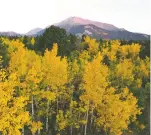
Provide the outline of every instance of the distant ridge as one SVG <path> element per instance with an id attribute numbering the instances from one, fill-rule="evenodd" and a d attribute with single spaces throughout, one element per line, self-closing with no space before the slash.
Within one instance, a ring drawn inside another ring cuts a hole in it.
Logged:
<path id="1" fill-rule="evenodd" d="M 8 32 L 0 32 L 0 35 L 5 36 L 21 36 L 21 34 L 11 31 L 6 31 Z"/>
<path id="2" fill-rule="evenodd" d="M 83 34 L 88 35 L 95 38 L 100 39 L 100 38 L 105 39 L 117 39 L 134 40 L 150 40 L 150 35 L 139 33 L 132 32 L 128 31 L 123 28 L 119 28 L 111 24 L 94 21 L 77 17 L 73 16 L 75 17 L 70 17 L 58 23 L 53 24 L 53 25 L 64 29 L 69 33 L 71 33 L 77 36 L 81 37 Z M 13 36 L 27 35 L 28 36 L 35 36 L 42 35 L 45 31 L 45 29 L 50 27 L 52 25 L 50 25 L 43 29 L 41 28 L 36 28 L 31 30 L 25 34 L 20 34 L 13 32 L 0 32 L 0 35 Z"/>
<path id="3" fill-rule="evenodd" d="M 36 28 L 34 29 L 33 29 L 26 33 L 25 35 L 30 36 L 35 35 L 42 30 L 44 29 L 40 28 Z"/>

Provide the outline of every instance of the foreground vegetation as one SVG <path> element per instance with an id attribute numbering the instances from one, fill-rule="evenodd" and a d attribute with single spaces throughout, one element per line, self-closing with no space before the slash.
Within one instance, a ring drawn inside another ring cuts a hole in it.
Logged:
<path id="1" fill-rule="evenodd" d="M 113 135 L 130 134 L 145 135 L 149 134 L 149 90 L 150 86 L 149 73 L 150 58 L 148 53 L 143 53 L 148 51 L 145 45 L 141 45 L 135 42 L 127 44 L 131 41 L 122 41 L 114 40 L 108 41 L 102 40 L 98 41 L 84 35 L 82 41 L 74 36 L 72 35 L 67 35 L 64 30 L 52 27 L 53 28 L 47 30 L 42 36 L 34 38 L 32 37 L 17 37 L 13 39 L 6 37 L 0 37 L 0 55 L 2 56 L 0 62 L 1 63 L 0 70 L 0 133 L 3 135 L 31 135 L 100 135 Z M 52 32 L 54 29 L 58 32 L 53 35 Z"/>

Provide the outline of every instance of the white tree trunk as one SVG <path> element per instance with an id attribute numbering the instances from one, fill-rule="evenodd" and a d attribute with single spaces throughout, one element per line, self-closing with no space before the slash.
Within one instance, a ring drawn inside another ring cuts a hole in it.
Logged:
<path id="1" fill-rule="evenodd" d="M 48 99 L 47 106 L 47 110 L 46 123 L 46 134 L 49 130 L 49 101 Z"/>
<path id="2" fill-rule="evenodd" d="M 89 107 L 88 107 L 86 115 L 86 119 L 87 123 L 86 123 L 84 131 L 84 135 L 88 134 L 87 133 L 87 129 L 88 121 L 88 117 Z"/>
<path id="3" fill-rule="evenodd" d="M 32 94 L 32 121 L 34 118 L 34 98 Z"/>
<path id="4" fill-rule="evenodd" d="M 70 128 L 70 135 L 72 135 L 73 127 L 72 125 Z"/>
<path id="5" fill-rule="evenodd" d="M 90 131 L 92 129 L 93 117 L 93 110 L 92 108 L 92 112 L 90 125 Z"/>
<path id="6" fill-rule="evenodd" d="M 40 135 L 40 128 L 38 131 L 38 135 Z"/>
<path id="7" fill-rule="evenodd" d="M 22 129 L 22 135 L 24 135 L 24 126 Z"/>

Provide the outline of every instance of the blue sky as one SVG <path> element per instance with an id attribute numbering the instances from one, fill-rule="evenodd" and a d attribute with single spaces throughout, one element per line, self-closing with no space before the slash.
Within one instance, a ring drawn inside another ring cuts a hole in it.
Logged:
<path id="1" fill-rule="evenodd" d="M 118 27 L 126 29 L 133 32 L 138 32 L 142 33 L 151 34 L 151 1 L 149 0 L 0 0 L 0 31 L 15 31 L 21 33 L 25 33 L 30 30 L 34 28 L 39 27 L 43 28 L 54 23 L 56 23 L 71 16 L 76 16 L 91 20 L 103 22 L 112 24 Z"/>

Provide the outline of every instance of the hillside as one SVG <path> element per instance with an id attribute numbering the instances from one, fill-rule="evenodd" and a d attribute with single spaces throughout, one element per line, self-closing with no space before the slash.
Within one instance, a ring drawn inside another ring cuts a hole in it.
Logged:
<path id="1" fill-rule="evenodd" d="M 89 20 L 80 18 L 78 17 L 71 17 L 53 25 L 60 27 L 60 28 L 64 28 L 67 32 L 69 32 L 78 36 L 85 34 L 98 39 L 100 38 L 107 39 L 117 39 L 134 40 L 149 40 L 149 35 L 145 34 L 136 33 L 128 31 L 123 28 L 119 28 L 111 24 L 110 24 L 99 22 Z"/>

